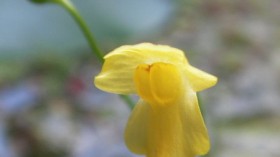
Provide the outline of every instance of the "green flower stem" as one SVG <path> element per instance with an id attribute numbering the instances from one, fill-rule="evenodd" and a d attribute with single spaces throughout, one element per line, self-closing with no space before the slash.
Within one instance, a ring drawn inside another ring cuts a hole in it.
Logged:
<path id="1" fill-rule="evenodd" d="M 134 108 L 134 104 L 135 104 L 133 100 L 129 97 L 126 95 L 118 95 L 124 100 L 122 101 L 126 102 L 130 109 L 133 109 Z"/>
<path id="2" fill-rule="evenodd" d="M 202 102 L 200 93 L 197 93 L 197 97 L 199 108 L 200 106 L 201 114 L 204 115 L 205 114 L 204 105 L 203 107 L 203 102 Z"/>
<path id="3" fill-rule="evenodd" d="M 57 0 L 56 2 L 62 6 L 63 8 L 67 10 L 67 11 L 72 17 L 78 25 L 81 30 L 82 31 L 90 46 L 92 50 L 92 52 L 98 59 L 100 61 L 103 63 L 104 62 L 103 55 L 99 48 L 98 47 L 94 38 L 92 34 L 91 33 L 90 29 L 88 28 L 86 23 L 80 15 L 79 13 L 73 4 L 70 0 Z"/>
<path id="4" fill-rule="evenodd" d="M 88 42 L 92 50 L 92 52 L 97 58 L 100 62 L 104 63 L 103 54 L 98 47 L 94 38 L 89 28 L 88 28 L 86 23 L 80 15 L 78 11 L 70 0 L 55 0 L 55 2 L 63 7 L 72 17 L 78 25 Z M 134 106 L 134 102 L 129 96 L 125 95 L 120 95 L 120 96 L 125 103 L 127 104 L 130 109 L 133 109 Z"/>

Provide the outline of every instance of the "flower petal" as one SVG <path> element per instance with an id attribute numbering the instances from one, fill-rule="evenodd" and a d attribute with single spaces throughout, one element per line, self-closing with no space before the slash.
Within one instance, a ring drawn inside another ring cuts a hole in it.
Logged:
<path id="1" fill-rule="evenodd" d="M 126 127 L 125 134 L 125 140 L 126 144 L 131 151 L 138 154 L 144 154 L 150 157 L 193 157 L 196 155 L 205 155 L 209 150 L 210 145 L 206 127 L 200 112 L 195 92 L 191 91 L 184 97 L 176 102 L 178 103 L 171 106 L 167 106 L 156 108 L 151 107 L 151 105 L 141 99 L 133 110 Z"/>
<path id="2" fill-rule="evenodd" d="M 210 145 L 207 131 L 199 108 L 196 93 L 190 88 L 186 88 L 186 94 L 177 100 L 173 105 L 161 106 L 155 108 L 150 106 L 154 106 L 142 100 L 140 100 L 133 110 L 126 127 L 125 134 L 125 140 L 126 144 L 131 151 L 138 154 L 145 154 L 149 157 L 193 157 L 196 155 L 205 155 L 209 150 Z"/>
<path id="3" fill-rule="evenodd" d="M 198 69 L 190 65 L 186 67 L 185 71 L 187 78 L 189 81 L 194 91 L 198 92 L 211 87 L 215 85 L 217 82 L 217 77 L 214 76 Z"/>
<path id="4" fill-rule="evenodd" d="M 142 100 L 139 100 L 138 104 L 135 106 L 131 114 L 126 126 L 125 133 L 125 142 L 128 148 L 133 152 L 139 154 L 146 154 L 147 143 L 147 139 L 148 119 L 148 115 L 150 107 L 149 105 Z"/>
<path id="5" fill-rule="evenodd" d="M 209 139 L 206 126 L 205 127 L 204 121 L 199 108 L 197 97 L 195 92 L 191 91 L 189 91 L 184 100 L 182 103 L 183 104 L 181 110 L 180 108 L 181 114 L 181 118 L 183 126 L 183 129 L 185 133 L 184 135 L 184 139 L 188 144 L 188 146 L 192 148 L 191 149 L 195 155 L 203 155 L 207 153 L 209 151 L 210 147 Z"/>
<path id="6" fill-rule="evenodd" d="M 170 63 L 175 65 L 180 66 L 184 65 L 188 63 L 182 51 L 178 49 L 167 46 L 159 45 L 155 45 L 148 43 L 143 43 L 137 45 L 127 46 L 123 46 L 116 49 L 104 57 L 105 58 L 105 62 L 102 69 L 101 73 L 96 77 L 94 82 L 97 87 L 105 91 L 114 93 L 119 94 L 129 94 L 136 93 L 133 80 L 134 71 L 139 64 L 151 64 L 157 62 Z"/>
<path id="7" fill-rule="evenodd" d="M 142 99 L 147 100 L 152 100 L 153 98 L 152 92 L 151 91 L 149 74 L 150 76 L 150 65 L 144 64 L 140 64 L 136 69 L 134 75 L 134 81 L 137 92 L 137 93 Z"/>
<path id="8" fill-rule="evenodd" d="M 177 103 L 172 105 L 154 109 L 150 112 L 148 116 L 150 117 L 148 125 L 147 142 L 147 156 L 150 157 L 194 157 L 193 151 L 191 146 L 189 144 L 193 141 L 185 141 L 185 134 L 189 134 L 188 130 L 184 130 L 184 125 L 190 125 L 187 123 L 183 125 L 182 117 L 181 113 L 185 111 L 180 111 L 180 104 Z"/>
<path id="9" fill-rule="evenodd" d="M 186 96 L 178 100 L 174 105 L 170 106 L 166 106 L 149 112 L 148 134 L 147 156 L 152 157 L 192 157 L 196 155 L 203 155 L 208 152 L 210 147 L 208 134 L 202 117 L 200 111 L 198 104 L 197 99 L 195 92 L 190 89 L 187 92 Z"/>
<path id="10" fill-rule="evenodd" d="M 161 63 L 155 63 L 151 65 L 150 71 L 150 75 L 149 79 L 151 88 L 151 93 L 153 96 L 154 101 L 147 101 L 150 103 L 154 102 L 155 103 L 150 105 L 173 105 L 173 102 L 183 95 L 184 91 L 183 83 L 182 74 L 177 67 L 171 64 Z"/>

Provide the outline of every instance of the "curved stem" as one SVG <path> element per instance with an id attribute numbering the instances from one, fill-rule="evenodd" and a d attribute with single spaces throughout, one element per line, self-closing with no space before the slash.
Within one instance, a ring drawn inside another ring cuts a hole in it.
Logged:
<path id="1" fill-rule="evenodd" d="M 125 95 L 119 95 L 123 100 L 123 101 L 127 103 L 128 107 L 132 110 L 134 107 L 135 102 L 134 104 L 134 102 L 129 96 Z"/>
<path id="2" fill-rule="evenodd" d="M 78 25 L 81 30 L 83 33 L 89 44 L 93 54 L 96 55 L 97 59 L 101 62 L 104 63 L 103 54 L 98 47 L 94 38 L 89 28 L 88 28 L 86 23 L 80 15 L 76 8 L 75 7 L 71 2 L 70 0 L 54 0 L 57 4 L 61 5 L 72 17 Z M 125 95 L 120 95 L 120 96 L 125 103 L 127 104 L 130 109 L 133 109 L 134 105 L 134 103 L 132 99 L 129 96 Z"/>
<path id="3" fill-rule="evenodd" d="M 94 38 L 92 34 L 91 33 L 90 29 L 88 28 L 86 23 L 80 15 L 76 8 L 75 7 L 71 2 L 72 1 L 66 0 L 59 0 L 56 2 L 62 6 L 62 7 L 68 11 L 68 12 L 72 17 L 78 25 L 83 33 L 88 42 L 88 43 L 90 46 L 94 55 L 96 55 L 99 61 L 104 62 L 103 55 L 99 48 L 98 47 Z"/>

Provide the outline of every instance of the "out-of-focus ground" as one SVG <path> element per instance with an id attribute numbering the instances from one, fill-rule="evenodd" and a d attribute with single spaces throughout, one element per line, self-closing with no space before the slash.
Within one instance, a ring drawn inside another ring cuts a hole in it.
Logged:
<path id="1" fill-rule="evenodd" d="M 172 2 L 146 1 L 136 4 L 123 0 L 118 3 L 110 1 L 99 2 L 93 1 L 74 1 L 94 30 L 104 50 L 108 51 L 119 45 L 137 43 L 144 41 L 171 45 L 185 51 L 191 64 L 217 76 L 220 80 L 214 88 L 201 92 L 206 123 L 210 133 L 212 145 L 211 151 L 208 157 L 280 157 L 280 44 L 280 1 L 274 0 L 238 0 L 176 1 Z M 115 95 L 106 93 L 96 89 L 92 83 L 92 78 L 100 71 L 101 65 L 91 54 L 85 41 L 73 22 L 68 15 L 57 7 L 52 5 L 38 6 L 20 0 L 11 2 L 0 1 L 0 30 L 1 34 L 0 43 L 0 157 L 131 157 L 136 156 L 129 152 L 123 143 L 123 131 L 130 112 L 126 105 Z M 95 18 L 100 25 L 95 27 Z"/>

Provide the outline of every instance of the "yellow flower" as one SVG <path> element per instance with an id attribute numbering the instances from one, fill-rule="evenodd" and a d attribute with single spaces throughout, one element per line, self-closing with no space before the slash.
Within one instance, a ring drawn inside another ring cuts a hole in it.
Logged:
<path id="1" fill-rule="evenodd" d="M 196 155 L 202 155 L 207 153 L 210 147 L 208 134 L 199 107 L 197 99 L 196 92 L 206 89 L 216 84 L 217 78 L 200 70 L 195 68 L 189 64 L 184 54 L 181 50 L 167 46 L 161 45 L 155 45 L 148 43 L 143 43 L 136 45 L 119 47 L 104 57 L 105 61 L 101 73 L 95 77 L 94 83 L 101 90 L 118 94 L 138 94 L 141 98 L 134 108 L 126 126 L 125 135 L 125 141 L 128 148 L 133 152 L 139 154 L 144 154 L 148 157 L 193 157 Z"/>

